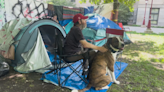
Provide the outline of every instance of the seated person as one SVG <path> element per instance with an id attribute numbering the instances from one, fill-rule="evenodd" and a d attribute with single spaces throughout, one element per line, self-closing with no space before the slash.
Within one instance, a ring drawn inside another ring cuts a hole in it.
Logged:
<path id="1" fill-rule="evenodd" d="M 71 62 L 72 60 L 72 62 L 82 59 L 84 60 L 83 65 L 84 68 L 83 75 L 87 75 L 88 71 L 88 65 L 90 62 L 92 58 L 92 56 L 94 56 L 96 52 L 92 50 L 88 51 L 88 50 L 83 51 L 82 52 L 81 47 L 88 49 L 91 49 L 98 50 L 102 52 L 106 52 L 107 50 L 107 49 L 103 47 L 99 47 L 87 42 L 84 37 L 82 33 L 82 31 L 86 26 L 86 19 L 89 17 L 85 16 L 81 15 L 83 14 L 76 14 L 73 18 L 74 25 L 71 29 L 69 33 L 67 34 L 64 45 L 64 49 L 63 53 L 66 55 L 71 55 L 73 56 L 69 56 L 65 58 L 65 60 Z M 89 61 L 87 60 L 89 59 Z"/>

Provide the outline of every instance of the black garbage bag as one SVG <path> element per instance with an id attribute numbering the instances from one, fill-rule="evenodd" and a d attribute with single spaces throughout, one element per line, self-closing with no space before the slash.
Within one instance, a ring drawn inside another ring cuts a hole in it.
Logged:
<path id="1" fill-rule="evenodd" d="M 9 72 L 9 65 L 5 62 L 0 62 L 0 77 L 4 76 L 5 75 Z"/>

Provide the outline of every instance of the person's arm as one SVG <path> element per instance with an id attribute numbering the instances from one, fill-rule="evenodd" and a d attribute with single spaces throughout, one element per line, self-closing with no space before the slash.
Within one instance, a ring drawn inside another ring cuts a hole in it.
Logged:
<path id="1" fill-rule="evenodd" d="M 90 43 L 85 40 L 80 40 L 80 42 L 84 48 L 89 48 L 101 51 L 102 52 L 106 52 L 108 50 L 106 48 L 102 47 L 96 46 Z"/>

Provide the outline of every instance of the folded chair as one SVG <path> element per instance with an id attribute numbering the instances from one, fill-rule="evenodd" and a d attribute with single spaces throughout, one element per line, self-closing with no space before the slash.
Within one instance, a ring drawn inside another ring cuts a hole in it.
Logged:
<path id="1" fill-rule="evenodd" d="M 82 68 L 83 63 L 81 61 L 81 64 L 77 67 L 76 68 L 72 67 L 72 64 L 76 62 L 77 61 L 71 62 L 69 62 L 64 59 L 66 57 L 73 56 L 71 55 L 65 55 L 63 54 L 64 42 L 64 38 L 56 29 L 55 34 L 55 42 L 53 50 L 52 54 L 53 53 L 55 55 L 55 59 L 54 57 L 55 62 L 53 62 L 54 67 L 55 65 L 54 69 L 50 70 L 47 74 L 51 73 L 51 72 L 55 71 L 54 75 L 55 74 L 57 74 L 58 78 L 58 82 L 59 86 L 63 86 L 61 85 L 66 82 L 70 76 L 74 73 L 76 73 L 81 79 L 82 80 L 86 83 L 88 83 L 88 82 L 87 80 L 82 78 L 80 72 L 80 71 Z M 61 69 L 65 67 L 68 67 L 72 69 L 73 72 L 62 82 L 60 82 L 60 78 L 62 70 Z"/>
<path id="2" fill-rule="evenodd" d="M 107 28 L 106 28 L 106 37 L 107 39 L 111 37 L 119 37 L 123 38 L 124 34 L 124 30 L 115 29 Z M 116 60 L 117 62 L 119 55 L 120 57 L 120 68 L 116 63 L 116 65 L 120 71 L 121 67 L 122 53 L 124 51 L 119 51 L 121 52 L 117 52 L 117 55 Z"/>

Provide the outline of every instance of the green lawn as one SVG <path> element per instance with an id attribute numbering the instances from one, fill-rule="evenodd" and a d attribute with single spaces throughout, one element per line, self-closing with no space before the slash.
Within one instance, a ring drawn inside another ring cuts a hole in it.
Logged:
<path id="1" fill-rule="evenodd" d="M 121 83 L 120 85 L 114 84 L 108 89 L 108 92 L 164 92 L 164 78 L 163 80 L 164 74 L 164 35 L 162 34 L 159 35 L 155 34 L 140 34 L 134 33 L 130 35 L 131 34 L 127 33 L 132 41 L 133 41 L 133 44 L 127 45 L 124 50 L 123 55 L 123 62 L 125 62 L 129 64 L 127 67 L 119 77 L 118 79 Z"/>

